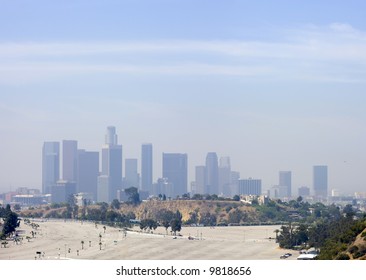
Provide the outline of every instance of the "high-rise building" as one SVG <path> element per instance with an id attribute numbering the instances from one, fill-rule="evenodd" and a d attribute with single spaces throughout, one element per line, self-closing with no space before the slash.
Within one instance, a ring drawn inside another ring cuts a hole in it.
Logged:
<path id="1" fill-rule="evenodd" d="M 298 188 L 298 196 L 300 196 L 304 198 L 305 197 L 311 196 L 310 195 L 310 188 L 306 186 L 302 186 Z"/>
<path id="2" fill-rule="evenodd" d="M 125 170 L 124 187 L 127 188 L 132 187 L 136 187 L 138 190 L 139 188 L 139 175 L 137 170 L 138 168 L 138 160 L 136 159 L 125 159 Z"/>
<path id="3" fill-rule="evenodd" d="M 141 151 L 141 190 L 147 192 L 151 192 L 152 190 L 153 178 L 153 149 L 152 144 L 148 143 L 144 143 L 146 144 L 142 144 Z"/>
<path id="4" fill-rule="evenodd" d="M 314 166 L 313 169 L 313 187 L 315 196 L 320 197 L 326 198 L 328 195 L 328 167 L 326 166 Z"/>
<path id="5" fill-rule="evenodd" d="M 63 180 L 58 180 L 51 188 L 51 202 L 54 203 L 62 203 L 69 202 L 70 196 L 74 195 L 76 192 L 76 186 L 75 182 L 71 182 Z"/>
<path id="6" fill-rule="evenodd" d="M 218 175 L 219 179 L 219 193 L 224 195 L 226 196 L 230 196 L 231 194 L 230 184 L 231 182 L 231 170 L 230 157 L 221 157 L 219 163 Z"/>
<path id="7" fill-rule="evenodd" d="M 204 166 L 196 166 L 195 171 L 195 193 L 198 194 L 205 194 L 205 189 L 206 183 L 205 179 L 206 175 L 206 167 Z"/>
<path id="8" fill-rule="evenodd" d="M 172 184 L 173 192 L 172 190 L 173 197 L 187 193 L 188 182 L 187 159 L 187 154 L 171 153 L 163 153 L 163 178 L 167 178 L 168 182 Z"/>
<path id="9" fill-rule="evenodd" d="M 97 198 L 98 202 L 111 202 L 113 199 L 117 198 L 117 190 L 122 189 L 122 145 L 118 145 L 116 131 L 115 127 L 109 126 L 107 129 L 107 133 L 105 137 L 105 143 L 102 148 L 102 169 L 101 176 L 104 178 L 98 179 L 98 196 Z M 106 197 L 108 200 L 106 201 Z"/>
<path id="10" fill-rule="evenodd" d="M 235 171 L 231 171 L 230 178 L 230 188 L 231 192 L 230 196 L 232 197 L 239 194 L 239 188 L 238 190 L 240 176 L 240 172 Z"/>
<path id="11" fill-rule="evenodd" d="M 44 142 L 42 152 L 42 190 L 43 194 L 50 194 L 52 186 L 56 184 L 56 183 L 60 178 L 59 174 L 60 164 L 60 146 L 59 142 Z"/>
<path id="12" fill-rule="evenodd" d="M 63 154 L 62 161 L 63 174 L 62 178 L 64 181 L 75 182 L 76 182 L 77 178 L 77 158 L 78 154 L 77 149 L 77 141 L 73 140 L 63 140 L 62 145 L 62 156 Z"/>
<path id="13" fill-rule="evenodd" d="M 248 179 L 243 179 L 239 180 L 239 194 L 242 195 L 261 195 L 262 192 L 261 187 L 261 180 L 259 179 L 254 179 L 250 178 Z"/>
<path id="14" fill-rule="evenodd" d="M 292 176 L 292 172 L 290 171 L 280 171 L 279 174 L 279 186 L 285 189 L 286 190 L 283 194 L 285 198 L 286 197 L 290 198 L 292 194 L 292 182 L 291 184 Z"/>
<path id="15" fill-rule="evenodd" d="M 206 179 L 206 189 L 205 193 L 210 194 L 210 195 L 214 194 L 218 195 L 219 193 L 219 183 L 218 162 L 218 158 L 216 153 L 214 152 L 209 152 L 206 157 L 206 176 L 205 181 Z"/>
<path id="16" fill-rule="evenodd" d="M 99 173 L 99 153 L 95 152 L 82 150 L 78 150 L 77 171 L 77 184 L 76 188 L 78 193 L 87 193 L 92 195 L 93 201 L 96 201 L 97 197 L 97 185 Z"/>

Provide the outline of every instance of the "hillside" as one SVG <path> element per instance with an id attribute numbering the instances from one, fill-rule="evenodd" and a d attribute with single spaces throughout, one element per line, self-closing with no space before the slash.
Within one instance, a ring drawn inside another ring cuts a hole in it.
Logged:
<path id="1" fill-rule="evenodd" d="M 344 253 L 348 255 L 350 259 L 365 260 L 366 260 L 366 229 L 364 229 L 364 231 L 356 237 L 355 241 L 350 245 L 349 245 L 347 249 Z"/>
<path id="2" fill-rule="evenodd" d="M 240 202 L 234 201 L 181 200 L 163 201 L 152 200 L 143 202 L 137 205 L 133 205 L 125 203 L 121 203 L 119 209 L 114 209 L 106 204 L 94 205 L 83 207 L 71 207 L 68 205 L 57 205 L 45 206 L 22 211 L 20 216 L 29 217 L 60 218 L 76 218 L 98 220 L 103 219 L 107 214 L 116 213 L 128 217 L 132 217 L 140 220 L 145 219 L 153 219 L 158 220 L 159 211 L 166 210 L 174 213 L 178 211 L 182 214 L 182 219 L 183 223 L 192 224 L 202 223 L 206 225 L 253 223 L 259 221 L 259 215 L 255 207 L 247 206 Z"/>
<path id="3" fill-rule="evenodd" d="M 218 224 L 223 223 L 238 223 L 254 222 L 258 220 L 258 215 L 254 207 L 246 206 L 240 202 L 229 201 L 204 201 L 186 200 L 164 201 L 155 201 L 153 200 L 142 203 L 137 206 L 133 206 L 125 204 L 122 204 L 120 210 L 124 213 L 132 212 L 135 213 L 137 219 L 148 219 L 146 218 L 156 219 L 158 212 L 164 209 L 174 212 L 179 211 L 182 215 L 183 222 L 187 222 L 198 223 L 205 216 L 212 216 L 216 217 L 216 221 Z"/>

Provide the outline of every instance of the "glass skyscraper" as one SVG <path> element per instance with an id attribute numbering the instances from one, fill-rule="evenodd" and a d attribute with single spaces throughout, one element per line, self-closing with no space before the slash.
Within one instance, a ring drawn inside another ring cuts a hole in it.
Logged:
<path id="1" fill-rule="evenodd" d="M 314 166 L 313 169 L 313 187 L 315 196 L 320 197 L 326 198 L 328 195 L 328 167 L 326 166 Z"/>
<path id="2" fill-rule="evenodd" d="M 117 197 L 117 190 L 122 189 L 122 145 L 118 145 L 118 139 L 116 134 L 116 130 L 114 126 L 108 126 L 107 129 L 107 133 L 105 137 L 105 143 L 102 148 L 102 168 L 101 177 L 104 177 L 98 179 L 98 196 L 97 200 L 100 202 L 110 202 Z M 108 198 L 108 201 L 105 200 Z"/>
<path id="3" fill-rule="evenodd" d="M 163 153 L 163 178 L 167 178 L 168 182 L 172 184 L 173 192 L 172 190 L 173 197 L 187 193 L 187 183 L 188 179 L 187 162 L 187 154 L 173 153 Z"/>
<path id="4" fill-rule="evenodd" d="M 142 144 L 141 149 L 141 190 L 147 192 L 152 193 L 153 177 L 153 149 L 152 144 L 148 143 L 144 143 L 146 144 Z"/>
<path id="5" fill-rule="evenodd" d="M 42 193 L 47 194 L 51 193 L 52 188 L 60 178 L 60 146 L 59 142 L 44 142 L 42 152 Z"/>

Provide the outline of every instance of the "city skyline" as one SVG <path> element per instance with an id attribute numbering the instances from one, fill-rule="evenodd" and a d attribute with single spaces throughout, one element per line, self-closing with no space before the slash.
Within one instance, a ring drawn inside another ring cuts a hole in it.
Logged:
<path id="1" fill-rule="evenodd" d="M 292 187 L 292 171 L 279 171 L 279 178 L 278 185 L 268 186 L 262 189 L 262 178 L 245 178 L 240 176 L 240 172 L 231 170 L 231 158 L 227 156 L 218 158 L 216 152 L 208 152 L 206 156 L 206 166 L 195 166 L 194 181 L 188 181 L 188 169 L 189 163 L 187 154 L 177 153 L 162 153 L 162 173 L 156 179 L 152 179 L 153 161 L 153 144 L 144 142 L 141 146 L 141 170 L 138 169 L 138 158 L 122 158 L 122 145 L 118 145 L 118 138 L 115 126 L 108 126 L 99 164 L 99 152 L 78 149 L 78 140 L 62 140 L 62 158 L 60 158 L 60 142 L 44 142 L 42 152 L 42 170 L 43 185 L 42 190 L 44 195 L 46 189 L 53 189 L 55 185 L 64 186 L 68 183 L 75 184 L 75 191 L 87 193 L 98 202 L 110 202 L 115 198 L 119 199 L 120 195 L 118 191 L 134 186 L 139 190 L 144 197 L 151 195 L 166 195 L 170 197 L 175 197 L 188 193 L 192 195 L 199 194 L 222 195 L 226 197 L 231 197 L 238 194 L 267 194 L 272 197 L 279 198 L 293 198 L 302 193 L 299 186 Z M 326 198 L 330 193 L 328 186 L 328 166 L 313 166 L 313 183 L 309 188 L 312 196 L 319 198 Z M 141 179 L 140 174 L 145 174 L 145 182 Z M 341 194 L 340 190 L 332 189 L 336 193 Z M 125 161 L 124 173 L 122 166 L 122 161 Z M 57 173 L 63 175 L 57 177 Z"/>
<path id="2" fill-rule="evenodd" d="M 366 102 L 366 23 L 363 12 L 366 8 L 366 1 L 310 1 L 300 4 L 296 1 L 283 0 L 266 3 L 232 0 L 224 1 L 168 1 L 164 0 L 146 1 L 65 1 L 51 4 L 46 0 L 25 1 L 4 1 L 1 12 L 0 27 L 0 193 L 24 186 L 42 188 L 42 157 L 40 153 L 44 142 L 74 139 L 83 150 L 100 152 L 105 127 L 112 124 L 119 129 L 119 141 L 123 146 L 123 158 L 141 158 L 141 143 L 153 143 L 153 182 L 162 175 L 162 153 L 184 153 L 189 156 L 188 182 L 194 181 L 195 166 L 203 166 L 208 152 L 215 151 L 219 158 L 230 156 L 232 170 L 240 172 L 241 178 L 261 178 L 263 190 L 278 184 L 278 171 L 291 170 L 293 191 L 300 186 L 313 187 L 313 165 L 328 165 L 328 190 L 337 189 L 342 192 L 366 191 L 366 183 L 363 175 L 366 168 L 366 113 L 364 109 Z"/>

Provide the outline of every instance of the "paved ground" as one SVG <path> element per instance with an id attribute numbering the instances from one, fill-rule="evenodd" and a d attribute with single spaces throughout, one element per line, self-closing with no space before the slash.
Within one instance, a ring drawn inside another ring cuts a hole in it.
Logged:
<path id="1" fill-rule="evenodd" d="M 279 260 L 280 256 L 287 252 L 291 252 L 293 256 L 287 259 L 296 259 L 298 252 L 279 249 L 274 240 L 275 236 L 274 230 L 280 226 L 221 227 L 210 228 L 206 227 L 184 227 L 181 232 L 182 236 L 174 237 L 166 233 L 164 228 L 158 228 L 153 234 L 128 231 L 126 236 L 121 229 L 107 227 L 105 233 L 102 225 L 97 225 L 90 223 L 55 221 L 36 221 L 40 226 L 35 237 L 28 242 L 24 236 L 31 236 L 32 227 L 21 224 L 23 240 L 21 244 L 16 244 L 10 240 L 6 248 L 0 248 L 0 259 L 16 259 L 20 260 L 39 259 L 76 259 L 119 260 L 125 259 L 132 260 L 148 260 L 152 259 L 163 260 L 246 260 Z M 101 234 L 101 246 L 99 239 Z M 189 240 L 189 236 L 194 240 Z"/>

